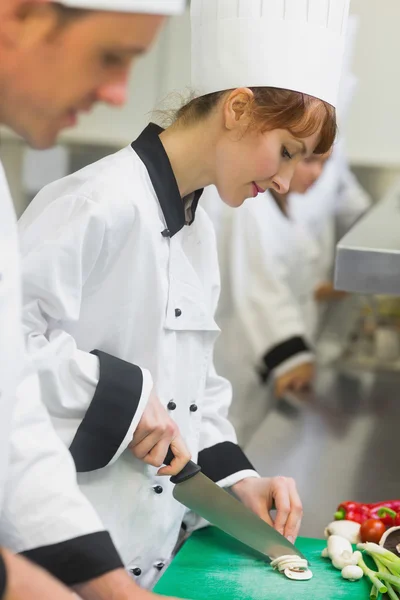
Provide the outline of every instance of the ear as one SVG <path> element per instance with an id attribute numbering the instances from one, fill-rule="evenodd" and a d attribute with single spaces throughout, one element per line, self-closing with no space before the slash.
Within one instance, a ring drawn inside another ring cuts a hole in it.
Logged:
<path id="1" fill-rule="evenodd" d="M 248 125 L 250 121 L 250 109 L 254 96 L 253 92 L 248 88 L 239 88 L 232 91 L 225 100 L 223 111 L 224 111 L 224 118 L 225 126 L 228 130 L 232 130 L 244 127 Z"/>
<path id="2" fill-rule="evenodd" d="M 16 0 L 10 4 L 10 10 L 2 18 L 2 38 L 4 43 L 11 47 L 23 47 L 28 48 L 47 38 L 56 31 L 58 24 L 58 18 L 56 13 L 49 0 Z"/>

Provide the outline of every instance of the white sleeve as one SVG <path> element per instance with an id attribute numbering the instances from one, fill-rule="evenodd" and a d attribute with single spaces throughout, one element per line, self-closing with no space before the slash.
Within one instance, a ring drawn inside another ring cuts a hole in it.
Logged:
<path id="1" fill-rule="evenodd" d="M 212 357 L 211 355 L 206 380 L 204 397 L 202 403 L 202 414 L 198 462 L 205 474 L 222 487 L 229 487 L 248 477 L 258 477 L 258 474 L 238 444 L 234 427 L 228 419 L 228 414 L 232 399 L 232 386 L 227 380 L 216 373 Z M 214 230 L 208 243 L 210 252 L 209 271 L 212 281 L 211 312 L 215 315 L 220 293 L 220 278 Z"/>
<path id="2" fill-rule="evenodd" d="M 106 221 L 100 206 L 87 198 L 67 196 L 50 203 L 41 211 L 30 207 L 21 220 L 19 226 L 22 257 L 23 297 L 23 325 L 28 353 L 39 372 L 43 398 L 58 433 L 73 455 L 78 471 L 83 472 L 102 468 L 115 461 L 128 446 L 142 415 L 152 387 L 152 380 L 148 372 L 103 352 L 84 352 L 78 348 L 75 340 L 67 331 L 68 323 L 74 323 L 79 317 L 84 285 L 96 265 L 100 255 L 106 230 Z M 119 420 L 113 419 L 117 405 L 120 416 Z"/>
<path id="3" fill-rule="evenodd" d="M 233 426 L 228 419 L 228 413 L 232 399 L 232 391 L 230 383 L 222 377 L 217 375 L 213 364 L 211 362 L 207 377 L 205 395 L 203 402 L 203 409 L 201 427 L 200 448 L 198 463 L 202 469 L 203 473 L 222 487 L 230 487 L 236 483 L 248 477 L 255 477 L 259 476 L 241 448 L 237 443 L 237 437 Z"/>
<path id="4" fill-rule="evenodd" d="M 268 226 L 268 211 L 259 215 L 251 209 L 246 209 L 237 214 L 232 222 L 232 229 L 229 235 L 229 254 L 227 265 L 235 313 L 248 337 L 253 364 L 259 366 L 261 376 L 266 379 L 271 374 L 280 375 L 299 364 L 313 360 L 313 354 L 308 342 L 305 325 L 297 299 L 292 292 L 288 283 L 288 266 L 277 249 L 277 244 L 281 245 L 283 252 L 291 252 L 285 247 L 291 240 L 273 240 L 275 233 L 272 226 Z"/>
<path id="5" fill-rule="evenodd" d="M 10 441 L 9 474 L 5 489 L 3 510 L 0 521 L 0 537 L 2 544 L 15 552 L 21 552 L 45 568 L 69 586 L 85 582 L 122 566 L 121 560 L 110 538 L 93 508 L 80 491 L 76 481 L 76 473 L 71 455 L 62 443 L 52 427 L 48 413 L 41 402 L 38 378 L 28 364 L 17 390 Z"/>

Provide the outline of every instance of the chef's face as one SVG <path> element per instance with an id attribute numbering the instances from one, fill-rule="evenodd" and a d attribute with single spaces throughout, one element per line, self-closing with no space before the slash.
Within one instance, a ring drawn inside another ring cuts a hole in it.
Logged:
<path id="1" fill-rule="evenodd" d="M 317 181 L 322 174 L 325 165 L 330 156 L 331 152 L 321 155 L 313 155 L 304 159 L 305 160 L 300 161 L 295 170 L 290 187 L 290 192 L 301 194 L 305 194 Z"/>
<path id="2" fill-rule="evenodd" d="M 48 147 L 54 143 L 60 131 L 76 124 L 79 114 L 90 111 L 96 103 L 103 102 L 113 106 L 121 106 L 126 102 L 128 76 L 133 60 L 148 49 L 164 19 L 160 16 L 91 11 L 65 22 L 60 20 L 60 14 L 51 3 L 32 2 L 23 4 L 20 0 L 10 2 L 19 8 L 0 16 L 0 84 L 2 91 L 0 97 L 0 121 L 21 135 L 32 145 L 38 148 Z"/>
<path id="3" fill-rule="evenodd" d="M 270 131 L 262 131 L 250 126 L 247 119 L 232 113 L 227 102 L 224 109 L 224 132 L 216 144 L 216 169 L 215 182 L 222 200 L 231 207 L 239 207 L 248 198 L 254 197 L 268 189 L 272 189 L 281 194 L 287 193 L 297 165 L 306 158 L 312 155 L 319 142 L 320 134 L 319 130 L 307 137 L 296 137 L 287 130 L 283 129 L 274 129 Z"/>

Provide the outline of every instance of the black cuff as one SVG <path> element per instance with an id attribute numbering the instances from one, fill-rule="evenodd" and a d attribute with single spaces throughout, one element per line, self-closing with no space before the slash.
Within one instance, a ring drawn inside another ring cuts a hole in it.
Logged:
<path id="1" fill-rule="evenodd" d="M 64 542 L 23 552 L 22 555 L 44 568 L 54 576 L 68 586 L 78 585 L 101 576 L 116 569 L 123 568 L 123 564 L 120 558 L 108 532 L 103 531 L 72 539 Z"/>
<path id="2" fill-rule="evenodd" d="M 218 482 L 234 474 L 244 470 L 255 470 L 250 462 L 240 447 L 232 442 L 223 442 L 203 450 L 199 454 L 198 459 L 198 463 L 201 467 L 203 473 L 213 481 Z"/>
<path id="3" fill-rule="evenodd" d="M 268 378 L 271 372 L 287 360 L 303 352 L 311 352 L 311 349 L 302 337 L 298 336 L 289 339 L 269 350 L 263 357 L 264 368 L 260 370 L 261 379 L 265 382 Z"/>
<path id="4" fill-rule="evenodd" d="M 138 407 L 142 393 L 143 381 L 143 375 L 141 369 L 137 366 L 97 350 L 91 353 L 99 357 L 100 365 L 100 379 L 92 401 L 78 429 L 70 447 L 70 451 L 73 457 L 78 472 L 87 472 L 96 470 L 107 466 L 119 449 L 131 424 Z"/>
<path id="5" fill-rule="evenodd" d="M 5 594 L 7 585 L 7 576 L 6 567 L 2 556 L 0 551 L 0 600 L 2 599 Z"/>

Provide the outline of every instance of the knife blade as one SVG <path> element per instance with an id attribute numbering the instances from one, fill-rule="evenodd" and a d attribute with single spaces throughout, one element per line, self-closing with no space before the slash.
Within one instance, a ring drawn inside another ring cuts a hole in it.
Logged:
<path id="1" fill-rule="evenodd" d="M 171 482 L 175 484 L 173 495 L 176 500 L 214 525 L 251 548 L 272 560 L 284 555 L 294 555 L 305 558 L 301 552 L 288 540 L 239 501 L 226 491 L 221 488 L 201 472 L 200 466 L 190 461 L 178 475 L 171 478 Z M 170 449 L 164 462 L 168 466 L 174 457 Z"/>

